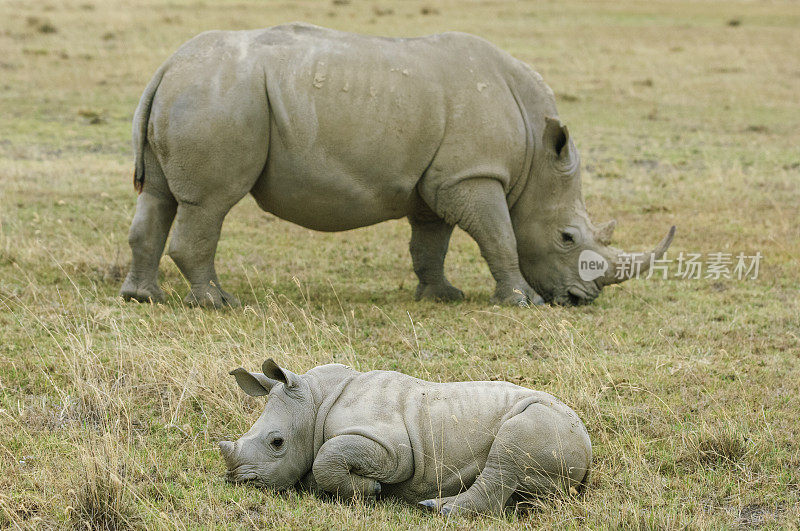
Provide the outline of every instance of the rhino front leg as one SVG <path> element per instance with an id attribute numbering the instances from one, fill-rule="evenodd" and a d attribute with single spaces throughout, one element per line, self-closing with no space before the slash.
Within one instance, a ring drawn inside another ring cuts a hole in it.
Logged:
<path id="1" fill-rule="evenodd" d="M 358 435 L 341 435 L 331 439 L 321 446 L 313 464 L 313 475 L 318 487 L 325 491 L 346 499 L 377 496 L 381 491 L 381 480 L 385 481 L 397 471 L 394 461 L 383 446 L 368 438 Z"/>
<path id="2" fill-rule="evenodd" d="M 415 272 L 419 279 L 419 283 L 415 296 L 416 300 L 425 299 L 443 301 L 458 301 L 464 298 L 463 292 L 451 284 L 444 275 L 444 262 L 453 228 L 453 226 L 447 223 L 433 212 L 420 200 L 420 206 L 408 217 L 412 230 L 410 245 L 410 251 Z"/>
<path id="3" fill-rule="evenodd" d="M 485 259 L 496 282 L 496 288 L 492 299 L 493 303 L 524 306 L 544 304 L 543 298 L 533 290 L 521 274 L 516 241 L 504 192 L 501 184 L 498 180 L 476 178 L 462 181 L 438 192 L 436 207 L 445 220 L 455 222 L 476 241 Z"/>

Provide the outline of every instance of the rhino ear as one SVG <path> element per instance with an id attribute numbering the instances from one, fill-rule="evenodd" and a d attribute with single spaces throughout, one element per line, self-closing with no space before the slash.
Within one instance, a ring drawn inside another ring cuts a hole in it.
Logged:
<path id="1" fill-rule="evenodd" d="M 278 382 L 272 380 L 261 373 L 252 373 L 242 368 L 238 368 L 228 373 L 234 376 L 241 389 L 251 396 L 264 396 L 268 394 L 273 386 Z"/>
<path id="2" fill-rule="evenodd" d="M 571 163 L 570 140 L 568 128 L 557 118 L 545 117 L 545 130 L 543 136 L 543 141 L 545 148 L 551 150 L 562 164 L 569 166 Z"/>
<path id="3" fill-rule="evenodd" d="M 262 372 L 269 378 L 284 383 L 287 389 L 291 389 L 297 387 L 299 378 L 299 376 L 278 366 L 276 362 L 271 357 L 262 364 Z"/>

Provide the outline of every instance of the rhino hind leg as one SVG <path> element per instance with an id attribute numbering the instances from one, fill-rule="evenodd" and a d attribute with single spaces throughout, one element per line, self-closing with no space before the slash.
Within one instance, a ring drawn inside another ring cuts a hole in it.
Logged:
<path id="1" fill-rule="evenodd" d="M 222 289 L 215 267 L 215 256 L 224 219 L 233 206 L 252 190 L 265 165 L 268 138 L 265 130 L 245 127 L 241 122 L 243 118 L 231 110 L 224 108 L 204 118 L 207 122 L 216 124 L 212 129 L 195 117 L 184 122 L 162 124 L 157 120 L 155 150 L 164 160 L 164 173 L 178 205 L 167 252 L 190 285 L 190 291 L 184 300 L 186 304 L 214 308 L 239 305 L 237 298 Z M 266 117 L 259 118 L 253 111 L 253 119 L 260 123 L 268 123 Z M 227 117 L 220 117 L 217 112 L 230 111 Z"/>
<path id="2" fill-rule="evenodd" d="M 151 150 L 146 146 L 144 157 L 145 161 L 146 175 L 143 189 L 138 198 L 134 217 L 129 233 L 129 243 L 132 253 L 132 259 L 130 268 L 119 294 L 126 300 L 135 300 L 141 302 L 162 302 L 165 298 L 158 284 L 158 268 L 168 234 L 176 212 L 176 201 L 168 189 L 163 173 Z"/>
<path id="3" fill-rule="evenodd" d="M 190 291 L 183 301 L 188 305 L 215 308 L 221 308 L 225 306 L 238 306 L 239 302 L 237 298 L 222 289 L 215 269 L 214 260 L 223 221 L 230 207 L 222 208 L 218 205 L 200 205 L 181 203 L 178 207 L 168 253 L 190 284 Z"/>
<path id="4" fill-rule="evenodd" d="M 591 447 L 585 429 L 575 422 L 575 418 L 553 408 L 540 404 L 533 404 L 501 425 L 490 450 L 485 466 L 472 485 L 465 492 L 446 498 L 426 500 L 419 503 L 425 508 L 434 510 L 446 515 L 465 513 L 498 514 L 507 506 L 512 495 L 516 493 L 524 497 L 553 495 L 559 492 L 573 492 L 578 489 L 587 475 L 591 460 Z"/>
<path id="5" fill-rule="evenodd" d="M 415 272 L 418 277 L 419 281 L 415 296 L 416 300 L 456 301 L 463 300 L 464 296 L 463 292 L 451 284 L 444 275 L 444 262 L 453 228 L 453 225 L 448 224 L 441 218 L 434 213 L 420 200 L 420 206 L 408 217 L 412 230 L 410 245 L 410 251 Z"/>

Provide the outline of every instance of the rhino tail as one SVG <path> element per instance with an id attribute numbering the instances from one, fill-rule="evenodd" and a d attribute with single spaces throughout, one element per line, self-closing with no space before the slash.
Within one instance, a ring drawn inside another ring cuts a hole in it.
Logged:
<path id="1" fill-rule="evenodd" d="M 140 99 L 133 118 L 132 136 L 135 164 L 133 183 L 135 190 L 140 194 L 143 190 L 145 178 L 144 148 L 147 137 L 147 132 L 153 99 L 164 74 L 168 67 L 169 62 L 165 62 L 157 71 L 145 89 Z"/>

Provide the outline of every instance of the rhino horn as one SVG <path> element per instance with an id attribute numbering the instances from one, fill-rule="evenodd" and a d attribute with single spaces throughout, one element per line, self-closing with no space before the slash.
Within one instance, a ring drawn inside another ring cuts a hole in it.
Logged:
<path id="1" fill-rule="evenodd" d="M 235 443 L 228 441 L 220 441 L 218 444 L 222 455 L 228 468 L 230 469 L 234 468 L 235 454 Z"/>
<path id="2" fill-rule="evenodd" d="M 611 238 L 616 227 L 617 222 L 613 219 L 599 226 L 595 231 L 595 239 L 600 243 L 604 245 L 609 245 L 611 241 Z"/>
<path id="3" fill-rule="evenodd" d="M 599 286 L 605 286 L 620 283 L 630 279 L 639 274 L 645 273 L 655 261 L 661 259 L 672 242 L 677 227 L 673 226 L 669 230 L 667 234 L 657 246 L 650 253 L 636 253 L 628 255 L 623 258 L 623 253 L 618 253 L 612 261 L 605 275 L 598 280 Z M 618 274 L 621 270 L 623 274 Z"/>

